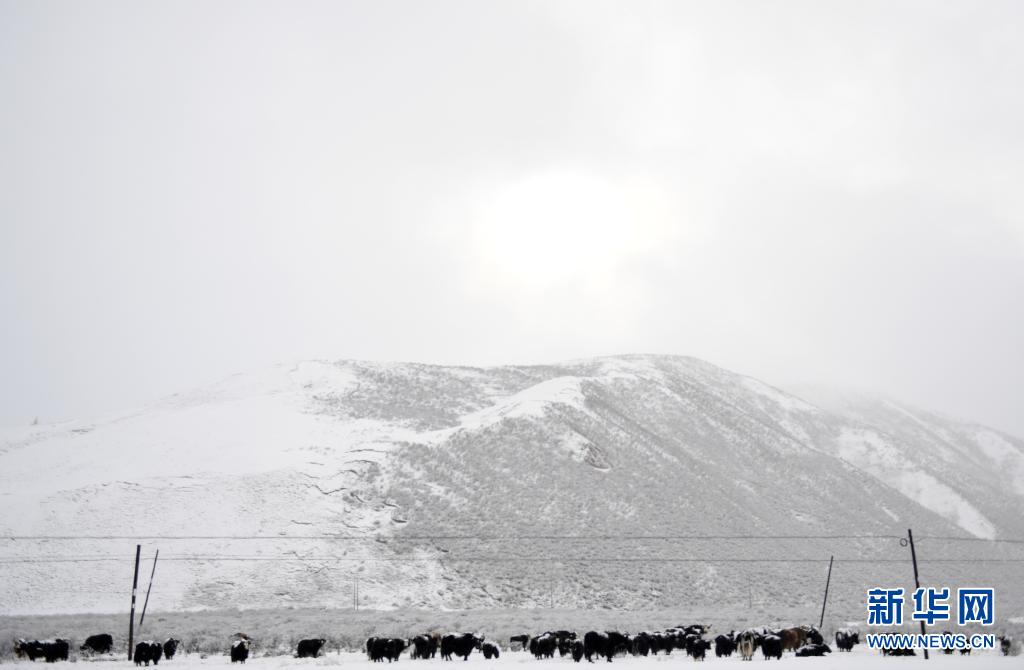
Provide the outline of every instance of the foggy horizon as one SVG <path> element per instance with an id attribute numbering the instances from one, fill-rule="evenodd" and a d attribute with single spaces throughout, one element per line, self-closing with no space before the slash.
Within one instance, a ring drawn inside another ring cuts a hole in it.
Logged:
<path id="1" fill-rule="evenodd" d="M 444 363 L 426 361 L 313 357 L 292 359 L 264 365 L 251 369 L 237 370 L 197 381 L 189 386 L 172 389 L 131 404 L 101 408 L 88 414 L 56 417 L 33 416 L 27 423 L 54 424 L 99 418 L 136 410 L 160 401 L 217 384 L 238 375 L 259 375 L 274 367 L 296 365 L 302 362 L 319 361 L 334 363 L 349 362 L 391 365 L 411 364 L 438 367 L 492 368 L 507 367 L 544 367 L 589 360 L 638 356 L 694 358 L 726 370 L 759 380 L 784 392 L 827 410 L 833 409 L 826 400 L 831 397 L 863 397 L 887 400 L 928 412 L 965 424 L 978 423 L 1019 438 L 1013 430 L 991 423 L 987 424 L 974 417 L 958 414 L 955 410 L 924 406 L 880 390 L 852 385 L 842 385 L 812 380 L 798 380 L 786 383 L 781 383 L 726 366 L 705 358 L 683 354 L 644 352 L 621 352 L 579 357 L 569 357 L 556 360 L 495 363 L 456 362 Z M 11 423 L 0 427 L 14 428 L 26 423 Z"/>

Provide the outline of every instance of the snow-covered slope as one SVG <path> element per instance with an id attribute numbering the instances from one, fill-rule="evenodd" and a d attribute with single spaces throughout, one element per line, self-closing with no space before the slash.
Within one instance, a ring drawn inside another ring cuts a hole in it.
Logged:
<path id="1" fill-rule="evenodd" d="M 959 423 L 882 400 L 813 404 L 768 385 L 688 357 L 621 356 L 549 365 L 488 368 L 313 361 L 245 375 L 128 414 L 0 432 L 0 534 L 7 536 L 89 536 L 81 539 L 10 539 L 0 542 L 0 608 L 9 613 L 122 609 L 136 538 L 162 554 L 151 606 L 159 609 L 228 606 L 350 605 L 357 581 L 362 606 L 500 607 L 537 605 L 627 607 L 733 603 L 796 604 L 817 601 L 824 568 L 831 553 L 841 562 L 834 587 L 837 606 L 855 607 L 871 580 L 907 581 L 906 551 L 893 539 L 822 539 L 829 535 L 895 535 L 912 526 L 919 535 L 1000 538 L 1024 536 L 1024 442 L 982 427 Z M 1011 575 L 1017 564 L 949 563 L 932 567 L 933 578 L 1006 582 L 1006 602 L 1022 602 Z M 922 541 L 921 553 L 955 559 L 1016 557 L 1001 543 Z M 815 536 L 809 539 L 663 539 L 680 535 Z"/>
<path id="2" fill-rule="evenodd" d="M 805 388 L 806 394 L 837 417 L 833 430 L 838 430 L 838 439 L 827 442 L 839 456 L 851 461 L 909 497 L 955 523 L 965 532 L 984 538 L 995 538 L 1000 535 L 999 528 L 1013 528 L 1020 523 L 1021 508 L 1013 502 L 1024 494 L 1024 442 L 984 426 L 959 421 L 893 401 L 887 398 L 859 393 L 820 392 Z"/>

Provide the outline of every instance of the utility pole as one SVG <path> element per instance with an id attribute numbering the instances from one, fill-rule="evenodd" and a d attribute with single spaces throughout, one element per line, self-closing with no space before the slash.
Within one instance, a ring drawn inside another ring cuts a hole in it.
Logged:
<path id="1" fill-rule="evenodd" d="M 358 611 L 359 605 L 358 582 L 358 578 L 354 578 L 353 583 L 353 605 L 355 610 Z"/>
<path id="2" fill-rule="evenodd" d="M 919 574 L 916 556 L 916 552 L 911 529 L 908 529 L 908 540 L 911 550 L 915 584 L 915 589 L 920 588 Z M 921 634 L 926 635 L 926 628 L 924 620 L 920 620 Z M 928 650 L 924 648 L 924 659 L 928 661 L 929 657 Z"/>
<path id="3" fill-rule="evenodd" d="M 824 616 L 829 588 L 834 556 L 830 556 L 830 560 L 824 596 L 819 625 L 819 633 L 822 629 Z"/>
<path id="4" fill-rule="evenodd" d="M 157 549 L 154 557 L 150 580 L 148 586 L 143 608 L 141 614 L 139 624 L 139 631 L 141 636 L 144 619 L 148 604 L 149 597 L 154 578 L 156 565 L 160 551 Z"/>
<path id="5" fill-rule="evenodd" d="M 139 566 L 141 550 L 141 545 L 137 545 L 134 569 L 133 585 L 131 595 L 131 601 L 130 620 L 128 642 L 128 660 L 131 661 L 133 656 L 134 638 L 134 622 Z"/>

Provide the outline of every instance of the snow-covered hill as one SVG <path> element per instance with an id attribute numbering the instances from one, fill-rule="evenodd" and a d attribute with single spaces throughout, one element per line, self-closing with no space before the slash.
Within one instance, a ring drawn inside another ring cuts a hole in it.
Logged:
<path id="1" fill-rule="evenodd" d="M 350 606 L 356 584 L 365 607 L 627 607 L 757 605 L 764 608 L 817 603 L 829 554 L 836 555 L 835 606 L 854 610 L 874 583 L 908 583 L 907 551 L 894 538 L 824 538 L 820 536 L 892 536 L 912 527 L 919 536 L 1000 539 L 1024 537 L 1024 442 L 984 427 L 960 423 L 885 400 L 834 396 L 813 404 L 754 379 L 688 357 L 620 356 L 550 365 L 486 368 L 315 361 L 244 375 L 122 415 L 0 432 L 0 534 L 7 536 L 89 536 L 85 539 L 10 539 L 0 542 L 0 610 L 9 613 L 121 609 L 125 603 L 135 539 L 162 551 L 151 606 L 162 609 L 203 607 Z M 921 539 L 924 580 L 991 583 L 1001 590 L 1002 613 L 1021 612 L 1020 563 L 991 562 L 1023 557 L 1018 544 Z M 796 539 L 664 539 L 677 536 L 813 536 Z"/>

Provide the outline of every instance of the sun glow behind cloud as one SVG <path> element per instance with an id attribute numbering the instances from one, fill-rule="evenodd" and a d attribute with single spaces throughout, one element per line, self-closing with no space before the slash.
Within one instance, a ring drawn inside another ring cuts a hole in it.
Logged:
<path id="1" fill-rule="evenodd" d="M 503 284 L 512 284 L 524 289 L 541 290 L 569 284 L 607 284 L 635 263 L 662 253 L 675 233 L 667 195 L 655 185 L 638 179 L 616 180 L 577 171 L 559 170 L 534 174 L 520 180 L 486 189 L 474 212 L 470 238 L 478 271 Z"/>

